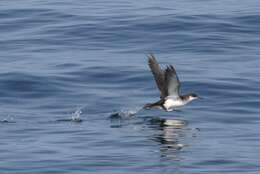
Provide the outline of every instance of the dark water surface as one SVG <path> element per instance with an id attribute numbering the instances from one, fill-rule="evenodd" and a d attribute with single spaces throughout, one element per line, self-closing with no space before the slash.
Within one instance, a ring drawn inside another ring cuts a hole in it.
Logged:
<path id="1" fill-rule="evenodd" d="M 200 173 L 211 174 L 227 173 L 232 174 L 258 174 L 260 169 L 260 113 L 260 6 L 257 0 L 240 1 L 230 0 L 208 1 L 202 0 L 194 1 L 190 0 L 162 1 L 147 0 L 135 2 L 125 0 L 117 1 L 104 0 L 100 1 L 38 0 L 13 1 L 1 0 L 0 5 L 0 102 L 1 108 L 0 121 L 0 170 L 1 174 L 90 173 L 165 173 L 188 174 Z M 143 104 L 157 100 L 159 95 L 146 63 L 146 55 L 149 51 L 155 53 L 160 63 L 174 65 L 183 84 L 182 93 L 193 91 L 205 98 L 203 100 L 195 101 L 180 111 L 174 112 L 166 112 L 154 110 L 139 111 Z"/>

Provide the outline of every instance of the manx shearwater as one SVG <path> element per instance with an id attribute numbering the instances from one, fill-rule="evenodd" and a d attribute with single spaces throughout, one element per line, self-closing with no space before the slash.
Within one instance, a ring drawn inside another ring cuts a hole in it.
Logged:
<path id="1" fill-rule="evenodd" d="M 173 66 L 171 65 L 167 66 L 166 70 L 162 70 L 155 57 L 152 53 L 148 57 L 148 64 L 154 77 L 157 86 L 161 93 L 160 96 L 160 100 L 154 103 L 150 103 L 145 105 L 144 107 L 145 109 L 156 108 L 163 109 L 166 111 L 172 111 L 179 107 L 183 106 L 192 101 L 200 98 L 197 94 L 193 93 L 189 93 L 185 95 L 180 95 L 180 87 L 181 85 L 179 79 Z"/>

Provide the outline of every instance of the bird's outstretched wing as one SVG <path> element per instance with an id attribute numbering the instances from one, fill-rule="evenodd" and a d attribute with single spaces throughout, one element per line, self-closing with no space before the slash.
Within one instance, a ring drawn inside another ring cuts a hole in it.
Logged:
<path id="1" fill-rule="evenodd" d="M 157 61 L 156 60 L 155 56 L 153 54 L 149 54 L 151 55 L 148 55 L 148 63 L 152 73 L 153 73 L 154 78 L 156 82 L 157 86 L 161 93 L 160 97 L 163 98 L 164 98 L 167 96 L 168 90 L 167 92 L 167 87 L 165 81 L 166 83 L 165 71 L 162 70 L 159 65 Z"/>
<path id="2" fill-rule="evenodd" d="M 168 96 L 177 97 L 175 98 L 179 97 L 180 87 L 180 82 L 176 72 L 173 66 L 171 65 L 167 67 L 165 71 L 165 84 L 167 91 L 167 96 Z"/>

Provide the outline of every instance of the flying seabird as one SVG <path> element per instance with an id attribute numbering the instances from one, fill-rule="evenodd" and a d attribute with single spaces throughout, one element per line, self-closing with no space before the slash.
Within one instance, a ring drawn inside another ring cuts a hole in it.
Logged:
<path id="1" fill-rule="evenodd" d="M 154 77 L 157 86 L 161 93 L 160 96 L 160 100 L 154 103 L 150 103 L 145 105 L 144 108 L 147 109 L 154 108 L 163 109 L 167 111 L 172 111 L 175 109 L 185 105 L 190 102 L 196 99 L 200 98 L 197 94 L 191 93 L 184 95 L 180 95 L 180 84 L 181 86 L 179 79 L 173 66 L 171 65 L 167 66 L 166 70 L 162 70 L 155 57 L 152 53 L 148 57 L 148 64 Z"/>

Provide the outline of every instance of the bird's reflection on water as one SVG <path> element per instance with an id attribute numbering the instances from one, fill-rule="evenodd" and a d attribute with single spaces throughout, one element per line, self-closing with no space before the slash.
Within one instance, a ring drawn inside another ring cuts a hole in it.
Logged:
<path id="1" fill-rule="evenodd" d="M 155 131 L 153 138 L 153 140 L 160 143 L 160 148 L 161 156 L 177 160 L 179 159 L 178 152 L 182 150 L 183 148 L 188 146 L 189 145 L 184 143 L 186 135 L 189 130 L 187 127 L 188 123 L 187 121 L 178 119 L 172 119 L 156 118 L 152 118 L 150 121 L 151 125 L 159 131 Z"/>
<path id="2" fill-rule="evenodd" d="M 183 119 L 178 119 L 155 117 L 147 116 L 149 117 L 134 116 L 132 115 L 126 119 L 125 115 L 113 113 L 110 118 L 111 122 L 111 127 L 121 127 L 125 125 L 133 124 L 135 125 L 139 124 L 145 125 L 150 130 L 152 130 L 152 134 L 151 139 L 157 143 L 159 143 L 160 149 L 159 149 L 162 157 L 166 157 L 175 160 L 181 159 L 180 158 L 179 152 L 189 145 L 187 142 L 191 142 L 189 140 L 190 136 L 188 135 L 194 135 L 194 131 L 192 129 L 188 128 L 188 121 L 182 120 Z"/>

